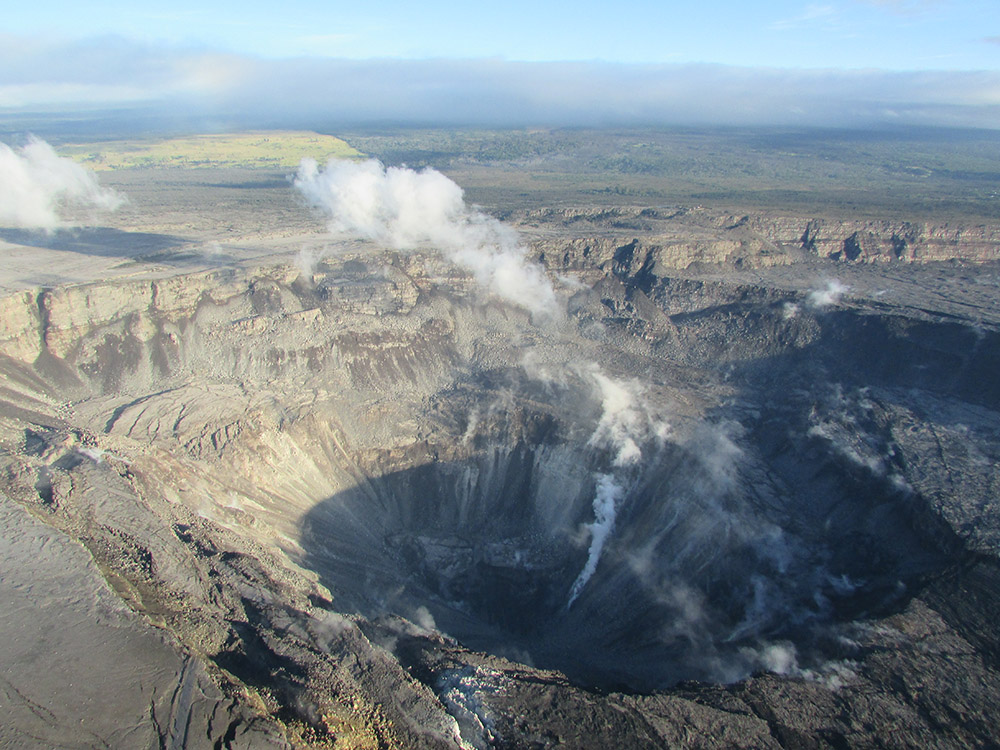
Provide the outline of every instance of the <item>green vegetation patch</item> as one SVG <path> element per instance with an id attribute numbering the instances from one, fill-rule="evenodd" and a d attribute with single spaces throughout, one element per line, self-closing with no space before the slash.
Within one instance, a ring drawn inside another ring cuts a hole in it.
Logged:
<path id="1" fill-rule="evenodd" d="M 59 147 L 59 152 L 94 170 L 146 168 L 209 168 L 287 169 L 296 167 L 304 157 L 311 157 L 323 162 L 331 158 L 361 158 L 362 154 L 337 137 L 310 132 L 290 131 L 276 131 L 229 134 L 214 134 L 156 140 L 127 140 L 77 144 L 66 144 Z"/>

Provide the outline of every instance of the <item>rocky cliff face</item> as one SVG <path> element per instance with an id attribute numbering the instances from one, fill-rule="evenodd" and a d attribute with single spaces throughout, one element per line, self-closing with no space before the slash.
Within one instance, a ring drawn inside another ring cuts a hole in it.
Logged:
<path id="1" fill-rule="evenodd" d="M 532 245 L 552 264 L 570 268 L 583 268 L 612 261 L 618 248 L 631 244 L 633 253 L 652 257 L 663 269 L 681 269 L 697 263 L 760 268 L 818 259 L 829 259 L 848 263 L 921 262 L 952 260 L 987 262 L 1000 259 L 1000 231 L 997 227 L 882 221 L 860 221 L 752 215 L 723 215 L 697 209 L 644 209 L 532 211 L 516 217 L 538 237 Z M 572 239 L 547 237 L 554 227 L 572 228 Z"/>
<path id="2" fill-rule="evenodd" d="M 963 259 L 991 259 L 998 245 L 989 231 L 705 217 L 641 213 L 523 216 L 533 247 L 554 276 L 570 274 L 560 291 L 566 317 L 543 324 L 484 295 L 472 280 L 435 255 L 354 248 L 304 268 L 283 258 L 188 272 L 31 289 L 0 299 L 0 441 L 7 569 L 48 571 L 44 591 L 32 575 L 3 581 L 25 604 L 0 618 L 5 633 L 25 634 L 34 620 L 70 635 L 40 651 L 8 645 L 3 742 L 77 743 L 81 719 L 94 743 L 179 746 L 612 747 L 989 746 L 998 720 L 997 593 L 1000 321 L 992 265 L 928 264 L 899 277 L 899 260 L 930 260 L 940 247 Z M 101 711 L 74 702 L 70 681 L 119 669 L 130 675 L 113 695 L 93 696 Z M 114 659 L 99 648 L 110 628 L 128 648 Z M 126 734 L 94 717 L 113 710 Z M 892 260 L 892 264 L 856 269 L 845 261 Z M 68 677 L 34 677 L 56 662 Z M 952 284 L 945 301 L 930 292 Z"/>

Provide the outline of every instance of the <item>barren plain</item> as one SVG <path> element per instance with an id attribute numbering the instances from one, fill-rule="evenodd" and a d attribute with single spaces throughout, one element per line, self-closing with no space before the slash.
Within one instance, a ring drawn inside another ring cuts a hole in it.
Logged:
<path id="1" fill-rule="evenodd" d="M 344 137 L 350 146 L 391 163 L 438 167 L 466 189 L 469 203 L 435 239 L 404 248 L 384 234 L 350 232 L 310 202 L 290 172 L 266 164 L 119 166 L 100 175 L 129 202 L 83 227 L 53 232 L 0 228 L 0 505 L 4 526 L 0 588 L 0 744 L 12 747 L 987 747 L 995 745 L 1000 691 L 1000 222 L 991 221 L 990 173 L 932 181 L 912 163 L 899 180 L 924 180 L 913 209 L 896 193 L 858 214 L 771 178 L 766 157 L 744 203 L 737 183 L 683 194 L 662 166 L 669 143 L 651 135 L 632 151 L 658 157 L 609 168 L 608 153 L 566 156 L 581 134 L 439 136 L 452 152 L 421 134 Z M 497 235 L 499 243 L 447 249 L 457 225 L 463 238 Z M 552 300 L 519 297 L 509 279 L 535 282 Z M 863 179 L 840 162 L 822 180 Z M 953 179 L 971 187 L 941 204 Z M 683 150 L 707 145 L 684 135 Z"/>

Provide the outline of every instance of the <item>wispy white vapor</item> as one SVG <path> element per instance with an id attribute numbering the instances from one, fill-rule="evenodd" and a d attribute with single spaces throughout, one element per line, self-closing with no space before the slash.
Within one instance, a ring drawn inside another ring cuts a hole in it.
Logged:
<path id="1" fill-rule="evenodd" d="M 821 309 L 838 304 L 841 298 L 850 288 L 836 279 L 832 279 L 827 281 L 824 287 L 811 291 L 808 295 L 806 301 L 809 306 L 816 309 Z"/>
<path id="2" fill-rule="evenodd" d="M 836 9 L 830 5 L 809 4 L 804 10 L 795 16 L 778 20 L 771 23 L 769 28 L 777 30 L 786 30 L 814 26 L 818 24 L 827 24 L 836 23 Z"/>
<path id="3" fill-rule="evenodd" d="M 34 138 L 17 151 L 4 144 L 0 144 L 0 224 L 20 228 L 54 230 L 65 225 L 59 214 L 61 209 L 72 207 L 99 210 L 115 210 L 125 199 L 113 190 L 100 186 L 93 174 L 71 160 L 59 156 L 48 143 Z"/>
<path id="4" fill-rule="evenodd" d="M 614 476 L 609 474 L 598 474 L 594 502 L 595 521 L 587 526 L 591 533 L 591 540 L 586 563 L 571 587 L 567 608 L 571 607 L 595 571 L 606 541 L 613 531 L 618 503 L 624 493 L 623 489 L 616 481 Z"/>
<path id="5" fill-rule="evenodd" d="M 307 199 L 329 215 L 328 228 L 334 232 L 372 240 L 399 250 L 410 250 L 424 247 L 438 251 L 471 272 L 479 284 L 503 299 L 537 314 L 554 317 L 558 309 L 553 288 L 541 267 L 527 259 L 527 252 L 512 229 L 465 204 L 462 189 L 446 176 L 432 169 L 417 171 L 406 168 L 386 167 L 374 160 L 359 162 L 333 159 L 322 169 L 313 159 L 302 162 L 294 183 Z"/>
<path id="6" fill-rule="evenodd" d="M 619 381 L 604 374 L 595 363 L 581 368 L 581 373 L 590 379 L 594 390 L 601 400 L 601 417 L 589 441 L 591 446 L 609 449 L 613 452 L 614 473 L 600 473 L 596 475 L 596 486 L 593 502 L 594 522 L 587 525 L 591 538 L 587 561 L 571 587 L 567 608 L 571 607 L 595 572 L 606 542 L 613 532 L 619 503 L 625 495 L 625 470 L 638 464 L 642 458 L 642 446 L 652 440 L 661 445 L 669 433 L 669 424 L 651 409 L 642 392 L 641 385 L 636 381 Z"/>
<path id="7" fill-rule="evenodd" d="M 791 320 L 797 317 L 800 311 L 799 305 L 789 302 L 785 302 L 782 306 L 782 316 L 784 320 Z"/>
<path id="8" fill-rule="evenodd" d="M 641 459 L 641 444 L 652 437 L 663 441 L 669 430 L 667 423 L 652 413 L 642 396 L 639 383 L 621 381 L 608 377 L 595 366 L 590 366 L 588 373 L 601 397 L 602 415 L 589 443 L 594 446 L 610 448 L 615 451 L 614 466 L 619 467 L 633 465 Z"/>
<path id="9" fill-rule="evenodd" d="M 726 421 L 715 423 L 706 421 L 697 425 L 693 432 L 689 445 L 702 472 L 704 489 L 714 496 L 720 496 L 733 488 L 736 484 L 740 463 L 745 453 L 738 443 L 743 434 L 743 427 L 738 422 Z"/>

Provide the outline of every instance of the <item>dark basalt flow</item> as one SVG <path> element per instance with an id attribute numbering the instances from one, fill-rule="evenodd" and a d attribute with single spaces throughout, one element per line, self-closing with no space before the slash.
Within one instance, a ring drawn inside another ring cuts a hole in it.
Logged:
<path id="1" fill-rule="evenodd" d="M 332 591 L 338 608 L 350 607 L 372 619 L 391 612 L 455 638 L 464 646 L 540 667 L 558 669 L 583 687 L 643 693 L 691 679 L 728 683 L 759 670 L 820 669 L 831 660 L 846 657 L 841 635 L 852 621 L 900 610 L 925 583 L 955 564 L 948 551 L 954 540 L 938 521 L 914 511 L 923 505 L 890 479 L 860 471 L 820 437 L 789 442 L 787 426 L 775 431 L 773 412 L 763 414 L 740 440 L 748 449 L 737 465 L 721 467 L 729 425 L 702 426 L 685 444 L 669 444 L 646 455 L 641 467 L 620 475 L 626 490 L 594 574 L 570 607 L 570 589 L 587 561 L 596 479 L 608 466 L 608 456 L 553 429 L 543 439 L 510 443 L 481 436 L 468 459 L 424 463 L 397 471 L 320 503 L 303 521 L 306 562 Z"/>

